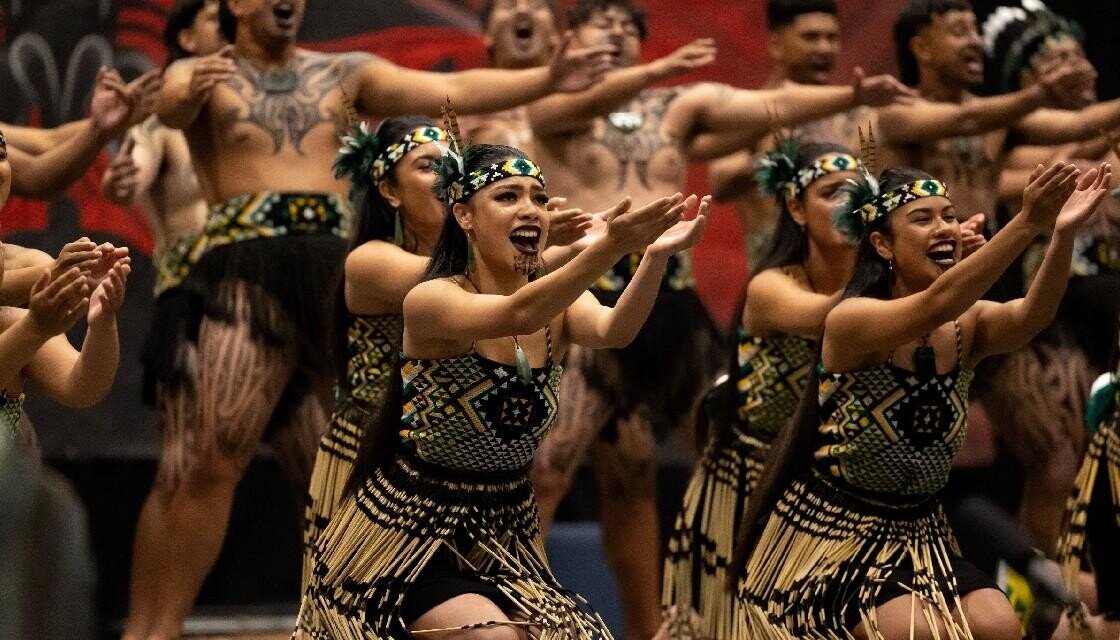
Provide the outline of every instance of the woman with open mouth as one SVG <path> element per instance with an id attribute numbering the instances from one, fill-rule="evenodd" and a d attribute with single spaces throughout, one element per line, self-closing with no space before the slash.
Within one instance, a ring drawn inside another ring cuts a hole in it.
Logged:
<path id="1" fill-rule="evenodd" d="M 1106 194 L 1112 168 L 1105 164 L 1081 177 L 1073 166 L 1059 162 L 1045 170 L 1039 165 L 1025 191 L 1023 211 L 965 262 L 961 260 L 961 228 L 945 183 L 912 169 L 887 169 L 878 180 L 861 168 L 862 179 L 845 188 L 847 201 L 835 211 L 835 225 L 858 244 L 853 276 L 825 318 L 818 356 L 807 380 L 808 389 L 789 427 L 780 432 L 746 511 L 733 564 L 746 623 L 739 638 L 948 638 L 1001 640 L 1021 637 L 1021 627 L 1007 599 L 984 574 L 962 559 L 935 494 L 943 487 L 966 430 L 968 392 L 974 365 L 985 357 L 1021 347 L 1051 321 L 1068 280 L 1074 237 Z M 978 300 L 1035 237 L 1053 231 L 1045 263 L 1025 298 L 1002 304 Z"/>
<path id="2" fill-rule="evenodd" d="M 539 254 L 548 236 L 547 192 L 539 168 L 516 148 L 482 144 L 459 151 L 453 135 L 452 148 L 438 163 L 437 191 L 446 204 L 445 222 L 422 282 L 405 296 L 402 359 L 394 372 L 382 410 L 370 424 L 355 464 L 354 497 L 337 510 L 313 551 L 313 588 L 302 605 L 298 626 L 314 637 L 351 638 L 421 637 L 452 630 L 457 638 L 610 638 L 606 626 L 585 600 L 557 584 L 544 555 L 535 502 L 527 475 L 534 453 L 554 422 L 562 358 L 569 345 L 618 348 L 633 339 L 653 305 L 669 257 L 698 243 L 706 223 L 708 198 L 691 220 L 682 217 L 698 200 L 675 194 L 631 212 L 628 198 L 607 213 L 607 231 L 565 265 L 541 276 Z M 602 307 L 586 289 L 623 255 L 645 249 L 639 273 L 615 308 Z"/>

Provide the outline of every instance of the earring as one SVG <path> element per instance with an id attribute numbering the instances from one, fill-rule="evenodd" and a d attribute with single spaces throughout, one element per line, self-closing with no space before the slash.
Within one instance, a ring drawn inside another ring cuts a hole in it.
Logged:
<path id="1" fill-rule="evenodd" d="M 892 256 L 889 260 L 888 265 L 889 271 L 893 276 L 894 266 L 894 261 Z"/>
<path id="2" fill-rule="evenodd" d="M 470 233 L 465 231 L 466 239 L 466 244 L 467 254 L 466 267 L 467 275 L 469 275 L 475 270 L 475 261 Z"/>
<path id="3" fill-rule="evenodd" d="M 394 235 L 394 244 L 399 247 L 403 246 L 404 240 L 404 234 L 403 230 L 402 217 L 399 209 L 394 209 L 395 226 Z"/>

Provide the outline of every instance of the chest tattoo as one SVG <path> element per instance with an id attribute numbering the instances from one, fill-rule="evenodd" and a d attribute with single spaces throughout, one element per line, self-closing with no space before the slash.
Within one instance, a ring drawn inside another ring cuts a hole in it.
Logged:
<path id="1" fill-rule="evenodd" d="M 619 188 L 624 187 L 631 165 L 643 187 L 651 189 L 648 176 L 650 162 L 657 151 L 671 143 L 664 138 L 661 130 L 663 119 L 670 104 L 680 92 L 676 90 L 665 90 L 644 95 L 631 103 L 632 111 L 619 111 L 610 114 L 603 120 L 595 141 L 607 149 L 619 163 Z"/>

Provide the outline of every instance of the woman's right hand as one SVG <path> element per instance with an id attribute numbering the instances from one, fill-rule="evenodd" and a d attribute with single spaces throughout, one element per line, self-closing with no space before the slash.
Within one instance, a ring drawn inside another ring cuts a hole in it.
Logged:
<path id="1" fill-rule="evenodd" d="M 632 202 L 628 196 L 606 213 L 607 229 L 605 239 L 621 255 L 642 251 L 681 219 L 688 205 L 682 193 L 657 199 L 636 210 L 630 210 Z"/>
<path id="2" fill-rule="evenodd" d="M 52 279 L 50 270 L 45 270 L 32 289 L 30 298 L 28 318 L 36 332 L 47 337 L 67 332 L 83 314 L 89 302 L 90 289 L 86 277 L 79 268 L 74 267 Z"/>
<path id="3" fill-rule="evenodd" d="M 1040 163 L 1032 174 L 1023 196 L 1023 207 L 1020 215 L 1024 216 L 1024 220 L 1038 233 L 1043 233 L 1052 229 L 1063 206 L 1077 187 L 1079 172 L 1073 164 L 1059 161 L 1045 168 Z"/>

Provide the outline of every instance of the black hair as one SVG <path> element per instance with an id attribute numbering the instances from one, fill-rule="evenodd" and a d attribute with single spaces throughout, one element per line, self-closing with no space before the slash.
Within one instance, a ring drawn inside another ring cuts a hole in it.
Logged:
<path id="1" fill-rule="evenodd" d="M 390 460 L 394 449 L 394 439 L 399 432 L 403 409 L 402 396 L 403 381 L 399 365 L 393 367 L 382 402 L 373 414 L 361 414 L 354 417 L 365 422 L 362 438 L 351 474 L 346 485 L 346 493 L 356 491 L 374 471 Z M 448 204 L 442 230 L 422 281 L 466 273 L 468 248 L 466 235 L 452 213 L 452 206 Z M 465 172 L 469 173 L 476 169 L 513 158 L 527 158 L 520 150 L 508 146 L 480 144 L 470 146 L 464 155 Z M 353 247 L 363 232 L 359 228 L 351 241 Z M 438 180 L 435 188 L 445 191 L 447 187 Z"/>
<path id="2" fill-rule="evenodd" d="M 953 11 L 972 11 L 971 4 L 966 0 L 910 0 L 901 12 L 894 26 L 894 37 L 899 75 L 900 80 L 906 85 L 913 86 L 919 82 L 919 70 L 917 61 L 910 48 L 910 40 L 932 24 L 934 17 Z"/>
<path id="3" fill-rule="evenodd" d="M 168 13 L 163 35 L 164 44 L 168 54 L 166 64 L 170 64 L 180 59 L 192 56 L 192 53 L 184 50 L 179 43 L 179 36 L 181 32 L 192 27 L 194 20 L 210 0 L 176 0 Z"/>
<path id="4" fill-rule="evenodd" d="M 497 0 L 484 0 L 478 11 L 478 16 L 481 27 L 484 32 L 487 29 Z M 555 0 L 546 0 L 547 5 L 555 17 L 557 14 L 557 8 Z"/>
<path id="5" fill-rule="evenodd" d="M 773 510 L 782 492 L 792 481 L 809 470 L 812 459 L 815 436 L 820 427 L 820 416 L 817 390 L 820 380 L 818 367 L 813 366 L 797 410 L 785 428 L 781 429 L 770 450 L 761 476 L 748 504 L 738 531 L 730 576 L 733 585 L 741 578 L 767 518 Z M 890 298 L 891 277 L 887 262 L 876 252 L 869 238 L 871 231 L 889 232 L 886 228 L 889 216 L 884 216 L 872 224 L 860 241 L 855 269 L 840 299 L 859 297 Z M 887 192 L 914 181 L 933 179 L 930 175 L 918 169 L 886 169 L 879 178 L 880 192 Z M 823 340 L 819 340 L 815 363 L 820 361 L 820 350 Z"/>
<path id="6" fill-rule="evenodd" d="M 235 42 L 237 28 L 237 20 L 228 7 L 228 0 L 218 0 L 219 4 L 219 29 L 229 44 Z"/>
<path id="7" fill-rule="evenodd" d="M 767 7 L 767 15 L 768 27 L 770 31 L 776 31 L 792 24 L 799 16 L 812 13 L 824 13 L 838 15 L 838 9 L 836 0 L 768 0 Z"/>
<path id="8" fill-rule="evenodd" d="M 434 248 L 432 256 L 422 281 L 461 275 L 466 272 L 468 260 L 468 246 L 466 234 L 456 221 L 453 212 L 453 206 L 446 206 L 445 219 L 440 236 Z M 518 149 L 503 145 L 479 144 L 468 147 L 464 156 L 465 171 L 468 175 L 474 170 L 494 164 L 500 164 L 509 159 L 527 158 L 526 154 Z M 449 186 L 441 180 L 437 181 L 436 188 L 440 193 L 445 193 Z"/>
<path id="9" fill-rule="evenodd" d="M 567 16 L 568 28 L 573 30 L 589 22 L 595 14 L 612 8 L 617 8 L 629 14 L 638 31 L 640 40 L 644 41 L 648 33 L 646 10 L 632 0 L 577 0 L 576 4 L 569 12 Z"/>
<path id="10" fill-rule="evenodd" d="M 786 197 L 783 190 L 775 196 L 779 211 L 776 228 L 763 256 L 752 269 L 751 277 L 770 269 L 804 264 L 808 257 L 808 240 L 806 231 L 795 221 L 789 211 Z M 717 411 L 709 425 L 721 442 L 731 434 L 731 427 L 738 418 L 738 393 L 736 381 L 738 373 L 738 331 L 731 331 L 727 337 L 728 343 L 725 351 L 728 355 L 727 368 L 729 381 L 718 388 L 715 399 Z M 811 142 L 799 145 L 794 159 L 794 174 L 825 154 L 834 153 L 852 154 L 851 150 L 840 144 Z M 740 323 L 746 305 L 746 287 L 744 287 L 736 307 L 735 324 Z M 698 445 L 707 437 L 707 429 L 699 429 Z M 796 197 L 803 202 L 804 190 Z"/>

